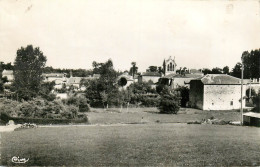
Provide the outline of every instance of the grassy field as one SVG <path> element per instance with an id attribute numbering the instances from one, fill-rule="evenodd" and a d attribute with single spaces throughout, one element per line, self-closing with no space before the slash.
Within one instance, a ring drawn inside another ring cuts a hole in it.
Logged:
<path id="1" fill-rule="evenodd" d="M 218 119 L 222 119 L 226 121 L 239 121 L 240 119 L 240 113 L 237 111 L 204 111 L 196 109 L 188 108 L 183 108 L 179 111 L 177 115 L 159 114 L 159 111 L 155 108 L 132 108 L 128 110 L 124 108 L 121 112 L 119 108 L 115 108 L 113 109 L 109 109 L 105 111 L 104 109 L 92 109 L 93 112 L 87 113 L 88 117 L 91 124 L 104 124 L 127 123 L 134 123 L 147 122 L 151 123 L 158 122 L 158 121 L 164 123 L 186 123 L 189 121 L 200 121 L 203 119 L 207 119 L 213 117 Z"/>
<path id="2" fill-rule="evenodd" d="M 73 166 L 77 165 L 90 166 L 171 166 L 175 165 L 180 166 L 184 166 L 245 166 L 260 165 L 260 146 L 259 142 L 260 136 L 260 129 L 253 127 L 245 127 L 226 125 L 200 125 L 176 124 L 163 124 L 149 123 L 147 124 L 109 125 L 98 126 L 96 125 L 82 126 L 60 127 L 48 127 L 10 132 L 1 133 L 1 164 L 10 166 L 15 165 L 11 161 L 12 156 L 18 156 L 22 158 L 29 158 L 29 160 L 25 165 L 60 165 Z"/>

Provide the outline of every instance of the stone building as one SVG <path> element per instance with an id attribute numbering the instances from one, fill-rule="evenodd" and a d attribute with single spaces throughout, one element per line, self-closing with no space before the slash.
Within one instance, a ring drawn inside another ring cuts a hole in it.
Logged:
<path id="1" fill-rule="evenodd" d="M 161 77 L 161 74 L 157 72 L 146 72 L 142 73 L 142 74 L 138 76 L 138 80 L 139 84 L 141 82 L 146 82 L 153 81 L 151 82 L 156 83 L 158 82 L 160 77 Z"/>
<path id="2" fill-rule="evenodd" d="M 184 86 L 189 88 L 189 82 L 193 79 L 195 79 L 203 76 L 203 73 L 197 70 L 193 69 L 189 70 L 188 70 L 183 74 L 174 74 L 176 73 L 169 74 L 160 78 L 159 81 L 160 84 L 164 84 L 165 85 L 170 86 L 171 89 L 173 89 Z"/>
<path id="3" fill-rule="evenodd" d="M 164 59 L 165 69 L 165 75 L 172 74 L 176 74 L 177 65 L 175 61 L 175 57 L 173 60 L 170 55 L 169 59 L 165 60 Z"/>
<path id="4" fill-rule="evenodd" d="M 191 107 L 198 108 L 204 110 L 226 110 L 239 109 L 241 105 L 240 101 L 241 97 L 241 79 L 237 78 L 224 74 L 208 74 L 200 78 L 191 80 L 190 83 L 190 95 L 189 93 L 190 103 Z M 243 106 L 245 106 L 245 100 L 246 84 L 244 84 L 243 89 Z"/>

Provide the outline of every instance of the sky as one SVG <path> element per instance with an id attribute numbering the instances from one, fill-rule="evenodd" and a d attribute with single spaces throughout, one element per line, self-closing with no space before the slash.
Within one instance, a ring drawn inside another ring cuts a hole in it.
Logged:
<path id="1" fill-rule="evenodd" d="M 151 65 L 158 66 L 162 66 L 163 60 L 169 58 L 169 56 L 175 57 L 177 68 L 183 67 L 192 68 L 209 68 L 218 67 L 222 68 L 227 65 L 232 69 L 241 59 L 242 52 L 260 48 L 260 0 L 219 0 L 219 1 L 207 0 L 110 0 L 0 0 L 0 61 L 13 63 L 15 59 L 17 49 L 31 44 L 35 47 L 39 47 L 47 58 L 47 66 L 51 66 L 57 68 L 73 68 L 92 69 L 92 61 L 103 62 L 112 59 L 115 69 L 120 71 L 129 70 L 131 66 L 131 62 L 135 62 L 139 68 L 139 72 L 143 72 Z"/>

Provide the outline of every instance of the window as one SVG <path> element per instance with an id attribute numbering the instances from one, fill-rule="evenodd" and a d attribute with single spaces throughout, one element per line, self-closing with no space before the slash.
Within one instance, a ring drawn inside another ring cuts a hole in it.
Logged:
<path id="1" fill-rule="evenodd" d="M 172 71 L 172 63 L 170 63 L 170 71 Z"/>
<path id="2" fill-rule="evenodd" d="M 230 103 L 231 106 L 233 106 L 233 99 Z"/>

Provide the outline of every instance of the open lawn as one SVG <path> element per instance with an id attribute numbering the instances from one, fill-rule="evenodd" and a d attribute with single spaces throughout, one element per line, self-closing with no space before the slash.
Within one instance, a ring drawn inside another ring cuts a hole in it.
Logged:
<path id="1" fill-rule="evenodd" d="M 90 166 L 169 166 L 175 165 L 180 166 L 184 165 L 191 166 L 245 166 L 260 165 L 260 161 L 259 157 L 260 153 L 260 128 L 225 125 L 195 125 L 166 123 L 162 124 L 152 123 L 147 124 L 109 125 L 98 126 L 98 125 L 60 127 L 42 127 L 40 128 L 1 133 L 1 165 L 16 165 L 11 162 L 12 156 L 18 156 L 21 158 L 29 158 L 29 162 L 21 165 L 60 165 L 73 166 L 77 165 Z"/>
<path id="2" fill-rule="evenodd" d="M 188 108 L 181 108 L 177 115 L 173 114 L 174 115 L 164 114 L 159 114 L 159 111 L 155 108 L 129 108 L 128 110 L 124 108 L 121 112 L 120 109 L 116 108 L 109 108 L 108 110 L 100 109 L 92 109 L 92 112 L 87 113 L 89 120 L 90 124 L 104 124 L 127 123 L 134 123 L 147 122 L 152 123 L 156 122 L 167 123 L 186 123 L 190 121 L 200 121 L 203 119 L 208 119 L 212 117 L 219 119 L 222 119 L 226 121 L 240 121 L 240 112 L 238 111 L 204 111 L 196 109 Z"/>

